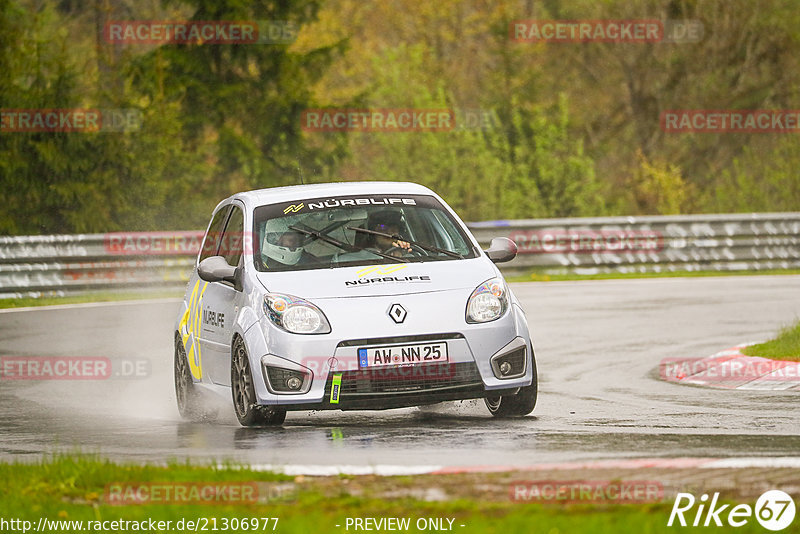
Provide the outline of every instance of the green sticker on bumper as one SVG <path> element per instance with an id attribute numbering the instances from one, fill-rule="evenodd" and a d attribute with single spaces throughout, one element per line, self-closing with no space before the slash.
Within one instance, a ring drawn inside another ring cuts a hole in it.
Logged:
<path id="1" fill-rule="evenodd" d="M 338 404 L 339 402 L 341 383 L 342 374 L 335 374 L 333 377 L 330 398 L 330 404 Z"/>

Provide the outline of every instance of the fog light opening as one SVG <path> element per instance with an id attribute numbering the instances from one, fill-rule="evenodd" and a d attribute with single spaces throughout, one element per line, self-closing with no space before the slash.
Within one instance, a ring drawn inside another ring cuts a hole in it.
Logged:
<path id="1" fill-rule="evenodd" d="M 526 343 L 522 338 L 517 338 L 492 357 L 490 362 L 494 376 L 500 379 L 507 379 L 518 378 L 524 376 L 526 371 L 527 348 Z"/>
<path id="2" fill-rule="evenodd" d="M 301 394 L 306 393 L 310 389 L 311 377 L 309 373 L 298 370 L 289 369 L 263 364 L 263 368 L 267 387 L 270 392 L 281 394 Z"/>

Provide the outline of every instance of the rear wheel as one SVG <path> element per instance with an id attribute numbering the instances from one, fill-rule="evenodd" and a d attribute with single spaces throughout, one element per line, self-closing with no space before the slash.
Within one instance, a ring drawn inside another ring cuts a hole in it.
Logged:
<path id="1" fill-rule="evenodd" d="M 284 422 L 286 415 L 286 410 L 277 407 L 258 405 L 256 399 L 248 355 L 243 340 L 237 336 L 232 348 L 231 371 L 231 386 L 234 408 L 239 422 L 244 426 L 262 426 L 279 425 Z"/>
<path id="2" fill-rule="evenodd" d="M 536 404 L 538 393 L 538 383 L 535 360 L 532 360 L 533 368 L 532 385 L 521 387 L 516 394 L 503 396 L 488 396 L 484 399 L 487 407 L 491 414 L 496 417 L 506 417 L 525 416 L 532 412 Z"/>

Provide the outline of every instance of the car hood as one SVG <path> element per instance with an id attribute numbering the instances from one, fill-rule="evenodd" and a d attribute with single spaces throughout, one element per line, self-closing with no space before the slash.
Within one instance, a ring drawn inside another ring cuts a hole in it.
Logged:
<path id="1" fill-rule="evenodd" d="M 472 259 L 414 263 L 373 265 L 289 272 L 258 272 L 257 277 L 268 291 L 289 294 L 307 299 L 339 298 L 409 294 L 464 289 L 472 290 L 485 281 L 497 275 L 497 270 L 489 260 L 483 257 Z"/>

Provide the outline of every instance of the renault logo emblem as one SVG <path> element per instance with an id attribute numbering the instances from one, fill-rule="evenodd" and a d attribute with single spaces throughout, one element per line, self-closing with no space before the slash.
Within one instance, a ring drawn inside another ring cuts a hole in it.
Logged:
<path id="1" fill-rule="evenodd" d="M 403 323 L 407 315 L 407 311 L 399 304 L 392 304 L 388 312 L 388 314 L 393 321 L 397 324 Z"/>

